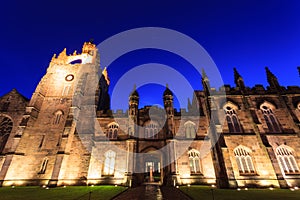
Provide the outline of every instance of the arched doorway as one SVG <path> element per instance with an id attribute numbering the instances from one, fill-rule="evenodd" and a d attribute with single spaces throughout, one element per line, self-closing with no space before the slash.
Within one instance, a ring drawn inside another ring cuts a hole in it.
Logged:
<path id="1" fill-rule="evenodd" d="M 143 167 L 144 174 L 143 175 L 143 182 L 146 183 L 157 183 L 162 184 L 163 182 L 163 177 L 164 173 L 163 166 L 163 156 L 162 152 L 152 147 L 146 149 L 142 152 L 142 156 L 140 158 L 140 167 Z"/>

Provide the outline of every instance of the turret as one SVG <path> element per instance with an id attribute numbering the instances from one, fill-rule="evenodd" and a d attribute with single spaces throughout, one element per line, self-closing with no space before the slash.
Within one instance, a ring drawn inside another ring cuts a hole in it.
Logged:
<path id="1" fill-rule="evenodd" d="M 132 117 L 136 117 L 138 113 L 139 97 L 139 95 L 136 89 L 136 86 L 134 86 L 133 90 L 130 95 L 129 98 L 129 116 Z"/>
<path id="2" fill-rule="evenodd" d="M 136 85 L 134 85 L 133 91 L 131 93 L 129 97 L 129 108 L 128 112 L 129 122 L 129 127 L 128 134 L 130 135 L 134 135 L 135 129 L 137 123 L 138 115 L 139 97 L 139 95 L 136 89 Z"/>
<path id="3" fill-rule="evenodd" d="M 173 94 L 171 90 L 169 88 L 167 83 L 166 88 L 163 94 L 164 107 L 167 115 L 167 134 L 168 136 L 172 136 L 174 132 L 173 127 L 174 129 L 174 113 L 173 98 Z"/>

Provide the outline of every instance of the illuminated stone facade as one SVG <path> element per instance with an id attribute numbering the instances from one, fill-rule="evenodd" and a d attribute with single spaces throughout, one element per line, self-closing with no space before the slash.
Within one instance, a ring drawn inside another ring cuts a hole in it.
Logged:
<path id="1" fill-rule="evenodd" d="M 149 169 L 154 171 L 154 181 L 164 184 L 174 185 L 191 184 L 215 184 L 219 187 L 285 187 L 300 186 L 300 155 L 298 151 L 300 147 L 300 88 L 296 86 L 284 88 L 280 86 L 275 76 L 266 68 L 269 85 L 266 90 L 261 84 L 251 88 L 246 87 L 242 78 L 234 69 L 235 87 L 225 86 L 218 90 L 210 89 L 208 76 L 202 74 L 203 91 L 195 91 L 194 98 L 189 104 L 187 110 L 176 111 L 173 107 L 173 94 L 168 87 L 162 95 L 164 109 L 148 106 L 139 109 L 139 95 L 135 88 L 129 96 L 129 107 L 127 111 L 117 111 L 113 113 L 110 109 L 110 98 L 108 94 L 109 78 L 105 68 L 102 72 L 101 80 L 97 82 L 97 75 L 100 69 L 100 59 L 95 44 L 85 42 L 81 54 L 66 55 L 66 49 L 52 59 L 46 73 L 38 85 L 30 101 L 14 90 L 0 98 L 0 182 L 1 186 L 20 185 L 47 185 L 52 186 L 98 184 L 117 184 L 133 186 L 149 181 Z M 89 85 L 96 82 L 97 87 L 93 90 Z M 226 91 L 226 100 L 221 96 Z M 224 122 L 220 120 L 221 116 L 225 118 Z M 84 117 L 79 116 L 85 111 Z M 98 131 L 97 124 L 102 131 Z"/>

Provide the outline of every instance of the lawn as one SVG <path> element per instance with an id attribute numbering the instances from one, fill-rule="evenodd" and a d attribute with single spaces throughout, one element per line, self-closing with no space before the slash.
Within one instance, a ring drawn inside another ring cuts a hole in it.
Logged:
<path id="1" fill-rule="evenodd" d="M 243 200 L 258 200 L 262 199 L 267 200 L 296 200 L 300 199 L 300 190 L 296 190 L 292 191 L 288 189 L 276 189 L 272 190 L 266 189 L 250 189 L 246 190 L 242 189 L 240 191 L 231 189 L 215 189 L 214 187 L 213 192 L 210 187 L 202 186 L 192 186 L 188 187 L 186 186 L 182 186 L 181 185 L 180 190 L 184 192 L 194 199 L 196 200 L 200 199 L 207 200 Z"/>
<path id="2" fill-rule="evenodd" d="M 127 189 L 126 187 L 117 186 L 119 187 L 111 186 L 93 186 L 95 187 L 87 186 L 71 186 L 67 187 L 59 187 L 46 189 L 41 187 L 14 187 L 16 188 L 8 187 L 4 187 L 0 188 L 0 200 L 22 200 L 24 199 L 29 200 L 90 200 L 106 200 L 110 199 L 119 193 Z"/>

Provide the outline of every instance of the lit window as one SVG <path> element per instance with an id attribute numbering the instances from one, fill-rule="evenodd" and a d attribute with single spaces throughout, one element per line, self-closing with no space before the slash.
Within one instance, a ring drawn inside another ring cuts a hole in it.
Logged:
<path id="1" fill-rule="evenodd" d="M 299 173 L 299 169 L 296 161 L 293 154 L 293 150 L 289 147 L 284 145 L 280 145 L 282 146 L 277 147 L 276 151 L 276 155 L 281 169 L 284 173 L 285 174 L 292 174 Z"/>
<path id="2" fill-rule="evenodd" d="M 115 162 L 116 153 L 113 151 L 110 150 L 106 152 L 105 155 L 104 169 L 103 171 L 104 175 L 112 175 L 114 174 Z"/>
<path id="3" fill-rule="evenodd" d="M 60 123 L 63 113 L 60 109 L 58 112 L 57 110 L 54 114 L 54 119 L 53 124 L 57 125 L 58 124 Z"/>
<path id="4" fill-rule="evenodd" d="M 228 106 L 226 106 L 225 109 L 226 119 L 228 126 L 229 132 L 232 133 L 241 133 L 242 131 L 241 126 L 239 122 L 238 118 L 235 111 L 232 107 Z"/>
<path id="5" fill-rule="evenodd" d="M 240 146 L 236 148 L 235 147 L 234 152 L 235 156 L 238 167 L 240 174 L 254 174 L 255 170 L 254 171 L 254 167 L 251 156 L 250 155 L 250 150 L 248 148 L 241 146 Z"/>
<path id="6" fill-rule="evenodd" d="M 44 174 L 46 170 L 48 162 L 48 158 L 44 158 L 44 159 L 41 166 L 39 173 L 40 174 Z"/>
<path id="7" fill-rule="evenodd" d="M 270 106 L 265 103 L 266 104 L 262 104 L 260 108 L 262 112 L 267 125 L 270 132 L 272 132 L 277 133 L 281 131 L 280 128 L 280 126 Z"/>
<path id="8" fill-rule="evenodd" d="M 200 164 L 200 153 L 197 151 L 193 149 L 188 152 L 189 160 L 190 170 L 191 174 L 199 174 L 201 173 Z"/>
<path id="9" fill-rule="evenodd" d="M 108 132 L 107 137 L 110 139 L 117 139 L 119 126 L 118 124 L 113 122 L 112 124 L 111 122 L 108 126 Z"/>
<path id="10" fill-rule="evenodd" d="M 0 117 L 0 152 L 2 152 L 5 146 L 9 136 L 11 132 L 13 127 L 13 123 L 12 120 L 7 117 Z"/>
<path id="11" fill-rule="evenodd" d="M 185 130 L 185 134 L 186 138 L 195 138 L 196 136 L 196 131 L 195 124 L 193 122 L 189 121 L 185 123 L 184 126 Z"/>
<path id="12" fill-rule="evenodd" d="M 151 124 L 146 125 L 144 131 L 145 129 L 145 138 L 148 139 L 157 139 L 158 137 L 158 125 L 153 123 L 149 123 Z"/>

